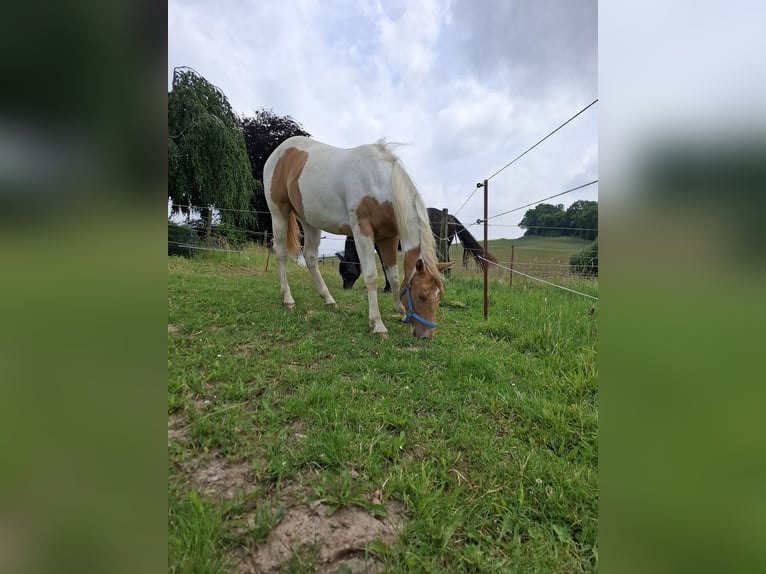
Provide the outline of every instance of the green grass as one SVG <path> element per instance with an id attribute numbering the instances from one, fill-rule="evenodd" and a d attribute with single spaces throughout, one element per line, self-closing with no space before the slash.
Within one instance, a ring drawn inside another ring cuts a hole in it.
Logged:
<path id="1" fill-rule="evenodd" d="M 409 326 L 398 323 L 389 295 L 379 297 L 389 336 L 386 341 L 369 335 L 366 295 L 361 285 L 344 292 L 336 267 L 328 263 L 322 271 L 339 307 L 327 308 L 317 294 L 307 271 L 290 263 L 288 273 L 297 308 L 283 309 L 273 256 L 265 272 L 266 252 L 254 247 L 243 254 L 210 256 L 191 260 L 169 257 L 168 411 L 184 434 L 170 445 L 169 564 L 174 572 L 205 572 L 233 570 L 231 558 L 262 543 L 288 506 L 320 499 L 333 510 L 353 505 L 380 517 L 391 500 L 403 505 L 407 519 L 394 546 L 373 545 L 388 572 L 592 572 L 598 569 L 596 314 L 592 300 L 530 282 L 492 281 L 488 321 L 482 319 L 482 285 L 478 274 L 452 274 L 439 312 L 434 340 L 415 341 Z M 212 456 L 249 465 L 253 490 L 230 499 L 199 494 L 192 470 Z M 312 571 L 310 558 L 291 560 L 290 571 Z M 595 295 L 597 284 L 590 281 L 581 288 Z"/>

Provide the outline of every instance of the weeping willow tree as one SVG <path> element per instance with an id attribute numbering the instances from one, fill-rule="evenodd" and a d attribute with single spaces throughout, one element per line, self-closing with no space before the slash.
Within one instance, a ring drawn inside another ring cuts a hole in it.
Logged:
<path id="1" fill-rule="evenodd" d="M 174 68 L 172 89 L 168 96 L 168 192 L 173 202 L 174 209 L 188 215 L 189 209 L 199 209 L 206 225 L 206 234 L 209 239 L 212 222 L 213 207 L 218 208 L 222 222 L 238 226 L 252 226 L 254 221 L 250 208 L 250 199 L 256 189 L 242 131 L 224 93 L 190 68 Z"/>

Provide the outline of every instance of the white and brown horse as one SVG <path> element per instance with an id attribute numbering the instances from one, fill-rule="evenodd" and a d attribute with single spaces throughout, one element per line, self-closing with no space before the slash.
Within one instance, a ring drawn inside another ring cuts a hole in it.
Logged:
<path id="1" fill-rule="evenodd" d="M 377 298 L 378 281 L 374 245 L 378 244 L 385 267 L 385 272 L 392 285 L 398 285 L 397 245 L 400 240 L 404 257 L 404 276 L 398 296 L 394 292 L 394 305 L 405 321 L 411 321 L 413 335 L 419 338 L 432 338 L 434 329 L 436 310 L 444 290 L 440 271 L 450 265 L 436 263 L 434 242 L 426 209 L 414 185 L 395 154 L 382 142 L 346 149 L 337 148 L 302 136 L 294 136 L 281 143 L 266 161 L 264 169 L 264 188 L 273 223 L 274 243 L 284 303 L 291 309 L 295 304 L 286 277 L 286 255 L 296 257 L 299 249 L 297 218 L 301 221 L 304 232 L 304 257 L 320 295 L 327 304 L 336 305 L 317 267 L 317 256 L 321 231 L 354 236 L 368 295 L 371 332 L 387 337 L 387 330 L 382 321 Z"/>

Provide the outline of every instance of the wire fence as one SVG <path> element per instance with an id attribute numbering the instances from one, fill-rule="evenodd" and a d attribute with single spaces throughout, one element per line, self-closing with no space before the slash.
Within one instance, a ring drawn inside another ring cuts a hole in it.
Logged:
<path id="1" fill-rule="evenodd" d="M 532 280 L 537 281 L 550 286 L 572 293 L 598 301 L 598 297 L 581 292 L 546 280 L 538 277 L 533 276 L 515 269 L 510 268 L 489 260 L 482 257 L 485 262 L 491 264 L 497 268 L 507 272 L 519 275 Z"/>
<path id="2" fill-rule="evenodd" d="M 596 99 L 568 119 L 546 135 L 534 144 L 491 175 L 485 179 L 489 181 L 504 170 L 531 151 L 551 136 L 556 133 L 576 118 L 598 102 L 598 97 Z M 457 215 L 474 195 L 478 189 L 478 186 L 477 186 L 453 215 Z"/>
<path id="3" fill-rule="evenodd" d="M 558 193 L 512 209 L 487 217 L 488 221 L 504 215 L 524 209 L 543 202 L 544 201 L 581 189 L 598 183 L 598 179 L 585 183 Z"/>
<path id="4" fill-rule="evenodd" d="M 564 227 L 558 226 L 535 226 L 515 224 L 507 224 L 487 223 L 491 227 L 511 227 L 525 229 L 580 232 L 597 232 L 599 228 Z M 213 231 L 224 229 L 234 230 L 258 238 L 264 237 L 264 233 L 268 234 L 268 239 L 272 235 L 267 231 L 260 231 L 239 227 L 229 223 L 219 224 L 214 223 L 212 227 Z M 197 225 L 202 220 L 195 220 L 192 223 L 167 221 L 169 226 L 174 225 L 181 227 L 191 227 L 199 230 L 203 229 L 203 225 Z M 322 238 L 331 241 L 344 241 L 347 239 L 343 236 L 339 237 L 322 236 Z M 479 222 L 473 222 L 469 224 L 465 224 L 464 227 L 469 228 L 481 224 L 480 219 Z M 437 241 L 443 238 L 435 235 Z"/>
<path id="5" fill-rule="evenodd" d="M 545 260 L 541 262 L 537 256 L 525 261 L 521 255 L 513 262 L 512 267 L 480 257 L 479 258 L 490 263 L 490 267 L 495 271 L 495 280 L 503 280 L 510 273 L 544 284 L 593 299 L 598 300 L 595 296 L 583 293 L 559 283 L 576 280 L 579 285 L 584 281 L 588 282 L 588 277 L 584 277 L 571 271 L 572 266 L 569 262 Z M 234 249 L 195 244 L 178 241 L 168 241 L 168 245 L 173 246 L 177 249 L 186 249 L 192 253 L 196 251 L 205 252 L 224 253 L 248 257 L 247 249 Z M 478 265 L 470 264 L 466 267 L 453 267 L 451 273 L 458 277 L 477 277 L 481 275 L 481 271 Z M 333 255 L 319 255 L 318 263 L 321 267 L 339 271 L 339 260 Z M 535 252 L 543 250 L 561 252 L 561 256 L 567 253 L 575 253 L 577 249 L 539 248 L 530 248 L 527 250 Z M 454 249 L 450 256 L 452 260 L 459 260 L 461 253 Z M 592 275 L 597 274 L 597 265 L 592 265 Z M 524 248 L 520 247 L 516 250 L 524 252 Z M 523 271 L 517 268 L 522 267 Z"/>

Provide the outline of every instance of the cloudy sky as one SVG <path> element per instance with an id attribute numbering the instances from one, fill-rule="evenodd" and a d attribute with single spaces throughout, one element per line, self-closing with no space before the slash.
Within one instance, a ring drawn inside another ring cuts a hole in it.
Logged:
<path id="1" fill-rule="evenodd" d="M 556 0 L 519 1 L 481 0 L 277 0 L 237 1 L 168 0 L 168 88 L 175 66 L 190 66 L 225 92 L 236 112 L 247 115 L 262 107 L 293 118 L 317 139 L 343 148 L 373 142 L 382 137 L 406 144 L 397 149 L 428 207 L 447 208 L 466 225 L 483 216 L 482 192 L 478 192 L 463 206 L 478 182 L 492 174 L 595 99 L 597 94 L 597 1 Z M 598 103 L 490 181 L 489 215 L 507 211 L 598 178 Z M 525 210 L 491 220 L 489 238 L 513 238 L 524 234 L 517 226 Z M 550 201 L 567 206 L 579 199 L 597 200 L 598 184 Z M 319 250 L 331 253 L 343 247 L 330 235 Z M 482 232 L 477 225 L 471 229 L 478 238 Z"/>

